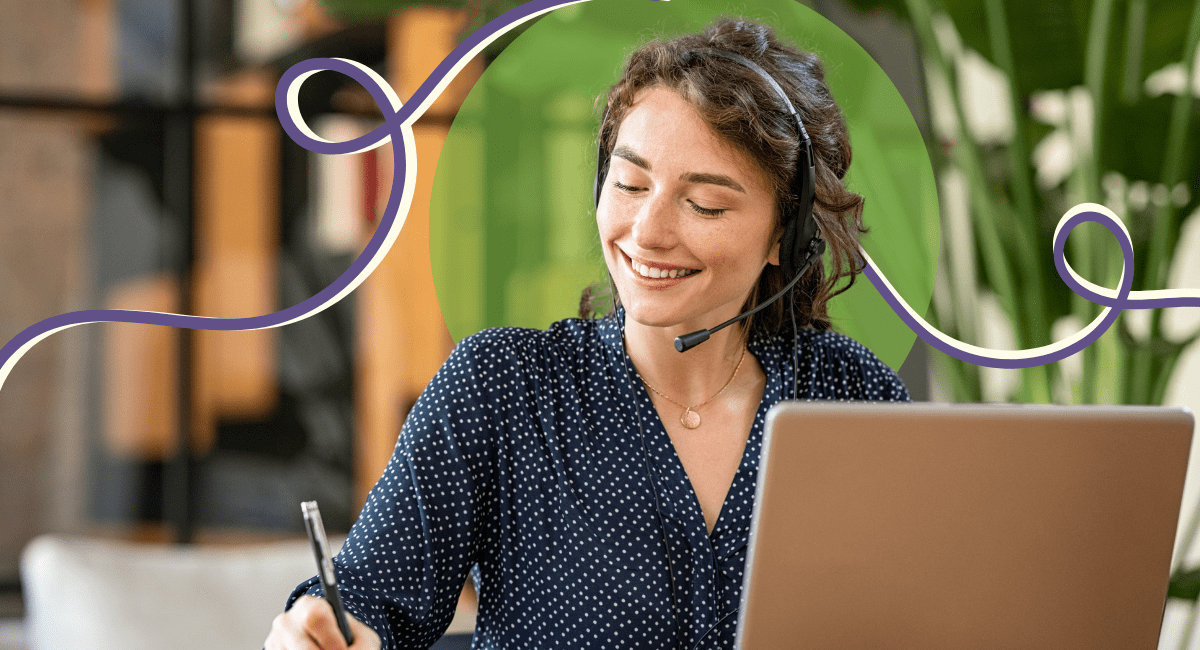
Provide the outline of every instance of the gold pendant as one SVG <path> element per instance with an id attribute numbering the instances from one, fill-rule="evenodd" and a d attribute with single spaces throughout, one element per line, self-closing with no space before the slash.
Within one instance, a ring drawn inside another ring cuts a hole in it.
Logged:
<path id="1" fill-rule="evenodd" d="M 701 423 L 701 418 L 699 414 L 689 408 L 686 408 L 680 419 L 683 426 L 689 429 L 695 429 L 699 427 Z"/>

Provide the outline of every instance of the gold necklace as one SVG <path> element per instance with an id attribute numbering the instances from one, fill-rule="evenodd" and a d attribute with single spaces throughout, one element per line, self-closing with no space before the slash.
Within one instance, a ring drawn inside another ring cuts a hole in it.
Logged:
<path id="1" fill-rule="evenodd" d="M 736 367 L 732 375 L 723 387 L 715 394 L 707 400 L 693 406 L 688 406 L 676 401 L 655 388 L 644 378 L 639 376 L 648 389 L 672 403 L 684 408 L 684 411 L 680 419 L 681 424 L 688 429 L 697 429 L 701 424 L 701 416 L 694 410 L 710 402 L 722 393 L 732 382 L 738 372 L 746 354 L 746 349 L 744 346 L 742 354 Z"/>

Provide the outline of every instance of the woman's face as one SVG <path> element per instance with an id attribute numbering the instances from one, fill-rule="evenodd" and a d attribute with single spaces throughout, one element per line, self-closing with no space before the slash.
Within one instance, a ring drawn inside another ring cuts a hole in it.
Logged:
<path id="1" fill-rule="evenodd" d="M 778 245 L 773 237 L 775 200 L 762 171 L 739 152 L 716 136 L 688 102 L 672 90 L 654 87 L 642 92 L 620 125 L 597 210 L 598 227 L 606 262 L 628 316 L 642 325 L 679 329 L 683 332 L 714 326 L 738 314 L 767 263 L 778 264 Z"/>

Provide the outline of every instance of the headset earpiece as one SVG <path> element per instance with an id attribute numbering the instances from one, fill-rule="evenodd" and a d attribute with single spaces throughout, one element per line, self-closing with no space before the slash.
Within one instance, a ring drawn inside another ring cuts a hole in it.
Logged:
<path id="1" fill-rule="evenodd" d="M 784 215 L 786 224 L 780 247 L 780 267 L 786 277 L 793 277 L 808 260 L 809 254 L 808 250 L 815 239 L 819 239 L 819 231 L 813 213 L 813 207 L 815 192 L 815 168 L 812 162 L 811 144 L 803 130 L 804 140 L 797 164 L 797 172 L 794 178 L 794 194 L 797 198 L 797 213 Z"/>

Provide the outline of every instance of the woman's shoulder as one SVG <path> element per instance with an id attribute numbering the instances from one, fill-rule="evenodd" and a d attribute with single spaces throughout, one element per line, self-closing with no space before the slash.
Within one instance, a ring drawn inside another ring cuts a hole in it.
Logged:
<path id="1" fill-rule="evenodd" d="M 482 330 L 465 338 L 456 346 L 451 358 L 465 357 L 477 360 L 484 358 L 499 360 L 508 360 L 518 363 L 526 361 L 538 361 L 539 365 L 552 360 L 567 360 L 585 355 L 600 342 L 601 321 L 571 318 L 557 321 L 544 330 L 518 327 L 495 327 Z"/>
<path id="2" fill-rule="evenodd" d="M 829 399 L 889 400 L 909 401 L 909 394 L 898 374 L 880 359 L 868 348 L 849 336 L 829 330 L 800 330 L 796 343 L 800 352 L 800 370 L 807 366 L 813 376 L 814 397 Z"/>
<path id="3" fill-rule="evenodd" d="M 542 386 L 558 385 L 572 377 L 581 377 L 595 367 L 598 323 L 591 321 L 572 320 L 556 322 L 545 330 L 511 327 L 488 328 L 466 337 L 459 342 L 426 388 L 423 397 L 431 404 L 442 404 L 457 412 L 483 408 L 493 415 L 502 410 L 532 408 L 529 396 L 542 394 Z M 558 391 L 550 391 L 543 394 L 565 394 Z"/>
<path id="4" fill-rule="evenodd" d="M 537 392 L 539 386 L 548 381 L 560 382 L 563 377 L 578 373 L 585 365 L 574 361 L 577 351 L 595 345 L 597 324 L 590 321 L 570 320 L 557 322 L 545 330 L 510 327 L 489 328 L 463 338 L 457 345 L 426 387 L 414 411 L 419 417 L 440 412 L 470 419 L 507 410 L 526 408 L 529 402 L 526 397 Z"/>

